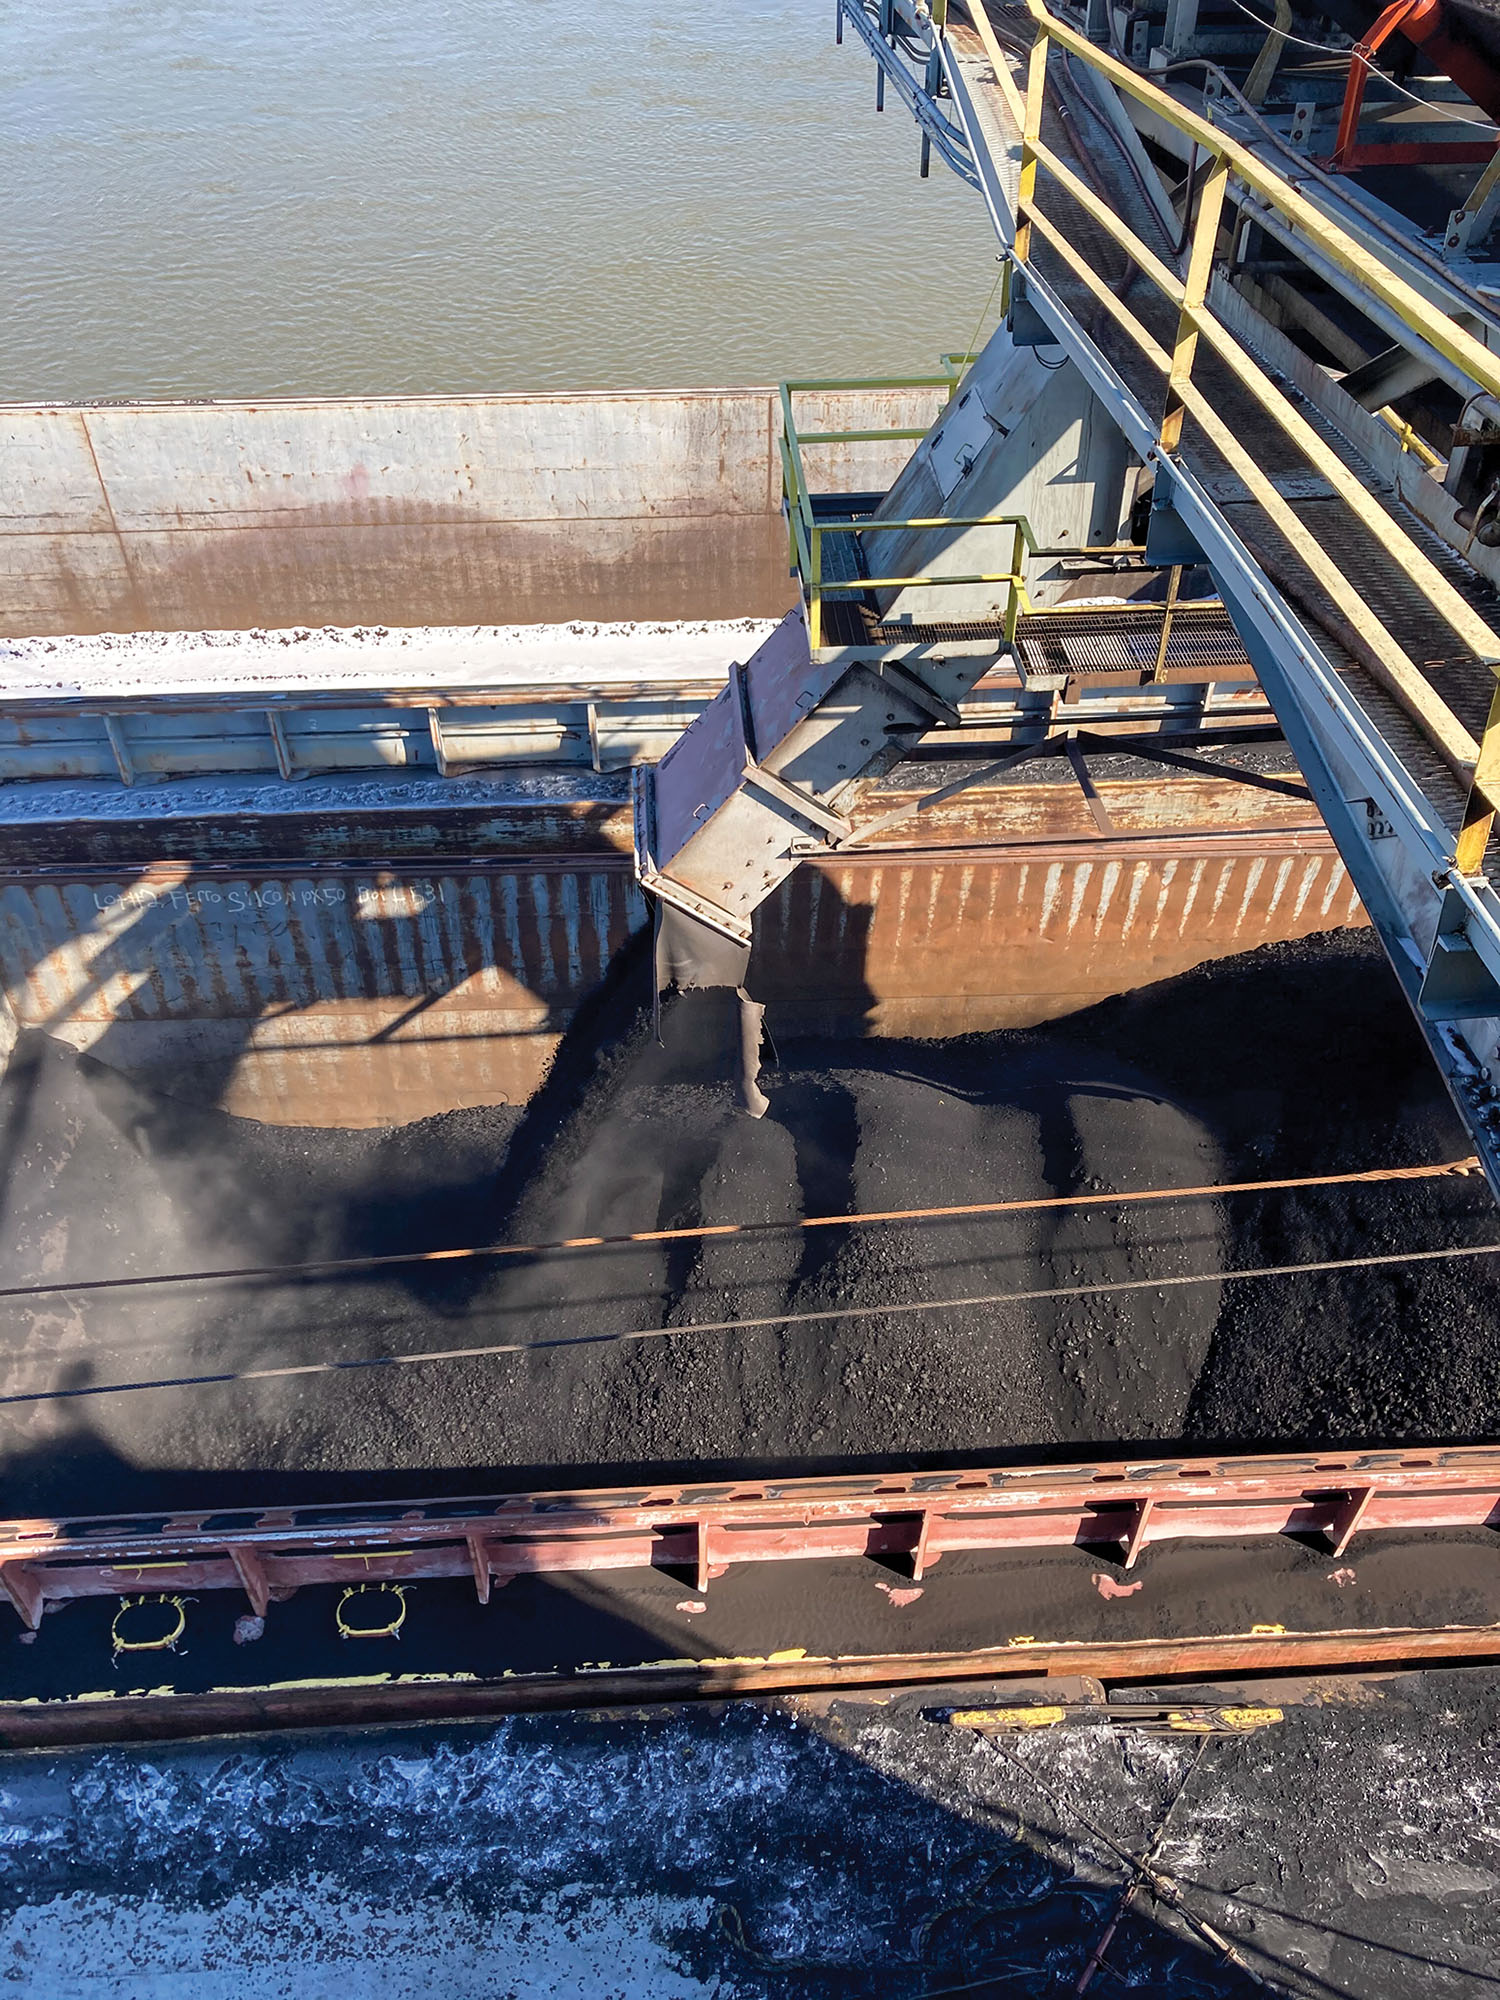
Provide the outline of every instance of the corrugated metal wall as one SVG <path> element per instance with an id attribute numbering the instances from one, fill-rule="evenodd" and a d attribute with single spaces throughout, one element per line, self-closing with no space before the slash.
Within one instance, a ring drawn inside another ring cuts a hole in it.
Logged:
<path id="1" fill-rule="evenodd" d="M 195 871 L 186 866 L 0 882 L 0 976 L 17 1017 L 179 1095 L 281 1123 L 381 1125 L 478 1102 L 523 1101 L 534 1089 L 577 1009 L 647 913 L 624 857 L 533 857 L 467 869 L 323 867 L 289 871 Z M 779 1029 L 926 1035 L 1037 1023 L 1222 954 L 1363 919 L 1341 862 L 1321 832 L 1248 828 L 1239 832 L 880 854 L 805 864 L 762 910 L 754 976 Z"/>

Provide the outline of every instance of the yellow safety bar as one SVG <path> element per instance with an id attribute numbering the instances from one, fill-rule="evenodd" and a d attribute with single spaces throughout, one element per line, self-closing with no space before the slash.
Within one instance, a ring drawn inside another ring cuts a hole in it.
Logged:
<path id="1" fill-rule="evenodd" d="M 840 379 L 785 381 L 780 388 L 784 430 L 779 440 L 784 500 L 788 514 L 790 567 L 799 575 L 807 598 L 810 642 L 815 649 L 823 644 L 823 599 L 828 595 L 935 585 L 1004 585 L 1008 588 L 1002 630 L 1007 643 L 1014 639 L 1020 616 L 1030 608 L 1026 593 L 1025 558 L 1039 550 L 1027 520 L 1016 514 L 898 518 L 816 518 L 802 456 L 803 446 L 924 438 L 928 427 L 888 427 L 884 429 L 800 432 L 792 402 L 796 393 L 899 388 L 947 387 L 951 398 L 971 355 L 943 355 L 943 375 L 898 378 Z M 823 578 L 823 536 L 970 527 L 1011 527 L 1010 567 L 1004 572 L 955 575 L 867 576 L 845 580 Z"/>
<path id="2" fill-rule="evenodd" d="M 1475 657 L 1500 670 L 1500 638 L 1309 423 L 1207 303 L 1231 180 L 1269 206 L 1410 331 L 1481 387 L 1500 397 L 1500 358 L 1364 248 L 1254 154 L 1055 16 L 1038 0 L 1026 0 L 1036 29 L 1023 100 L 981 4 L 969 10 L 1022 136 L 1013 267 L 1026 267 L 1035 237 L 1046 244 L 1164 378 L 1157 451 L 1169 462 L 1176 455 L 1188 415 L 1277 528 L 1287 537 L 1357 639 L 1361 664 L 1410 715 L 1446 762 L 1470 787 L 1469 805 L 1455 851 L 1457 867 L 1478 871 L 1500 793 L 1500 685 L 1481 747 L 1322 546 L 1310 537 L 1293 508 L 1193 378 L 1201 339 L 1362 523 L 1400 563 L 1409 580 Z M 1048 59 L 1055 45 L 1193 141 L 1207 166 L 1191 227 L 1185 272 L 1180 277 L 1041 138 Z M 1176 310 L 1176 330 L 1168 350 L 1055 222 L 1038 206 L 1038 178 L 1043 172 L 1120 247 Z"/>
<path id="3" fill-rule="evenodd" d="M 1374 413 L 1395 433 L 1403 452 L 1409 452 L 1431 471 L 1445 467 L 1446 460 L 1420 436 L 1409 421 L 1403 419 L 1389 406 L 1383 406 Z M 1495 156 L 1500 160 L 1500 152 Z"/>

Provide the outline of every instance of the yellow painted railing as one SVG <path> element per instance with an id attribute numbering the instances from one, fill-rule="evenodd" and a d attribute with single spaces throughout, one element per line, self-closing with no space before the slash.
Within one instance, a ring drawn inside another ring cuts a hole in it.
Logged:
<path id="1" fill-rule="evenodd" d="M 1013 268 L 1024 271 L 1042 242 L 1163 378 L 1156 450 L 1170 462 L 1179 451 L 1185 419 L 1190 419 L 1305 563 L 1355 639 L 1361 664 L 1409 714 L 1452 770 L 1470 785 L 1470 801 L 1455 853 L 1460 870 L 1478 870 L 1500 792 L 1500 740 L 1491 724 L 1480 747 L 1351 580 L 1312 536 L 1265 470 L 1242 432 L 1231 427 L 1194 376 L 1201 341 L 1402 568 L 1409 580 L 1474 658 L 1500 669 L 1500 638 L 1305 418 L 1208 304 L 1230 194 L 1248 193 L 1274 210 L 1417 338 L 1491 393 L 1500 395 L 1500 358 L 1334 223 L 1278 173 L 1218 128 L 1047 11 L 1041 0 L 1027 0 L 1036 33 L 1022 98 L 980 3 L 969 10 L 1022 135 Z M 1055 49 L 1089 68 L 1191 140 L 1204 167 L 1181 273 L 1158 257 L 1107 202 L 1042 140 L 1042 112 L 1049 60 Z M 1038 199 L 1044 177 L 1116 244 L 1175 310 L 1175 328 L 1168 348 L 1127 304 L 1123 288 L 1101 274 L 1097 253 L 1085 255 Z"/>
<path id="2" fill-rule="evenodd" d="M 1446 462 L 1415 430 L 1410 422 L 1403 419 L 1389 406 L 1384 406 L 1375 412 L 1376 416 L 1394 432 L 1403 452 L 1409 452 L 1431 471 L 1445 468 Z"/>
<path id="3" fill-rule="evenodd" d="M 927 427 L 801 432 L 795 417 L 794 396 L 803 393 L 947 387 L 950 400 L 971 355 L 943 355 L 944 374 L 924 377 L 787 381 L 781 385 L 783 428 L 779 441 L 784 499 L 788 520 L 790 566 L 798 574 L 807 600 L 810 642 L 815 649 L 824 643 L 824 599 L 830 595 L 931 586 L 1006 586 L 1006 602 L 1001 624 L 1006 643 L 1014 639 L 1020 615 L 1027 609 L 1025 561 L 1038 548 L 1026 519 L 1016 514 L 890 518 L 817 515 L 803 460 L 804 447 L 925 438 Z M 1010 528 L 1010 567 L 1004 572 L 949 575 L 866 575 L 848 579 L 829 579 L 823 575 L 823 541 L 829 534 L 862 536 L 890 532 L 977 528 Z"/>

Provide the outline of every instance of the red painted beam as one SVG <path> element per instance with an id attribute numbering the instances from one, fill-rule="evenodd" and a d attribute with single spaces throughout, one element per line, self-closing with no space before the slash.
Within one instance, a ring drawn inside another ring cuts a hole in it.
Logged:
<path id="1" fill-rule="evenodd" d="M 1336 171 L 1355 172 L 1367 167 L 1402 165 L 1418 165 L 1440 168 L 1458 165 L 1487 165 L 1495 151 L 1494 142 L 1357 142 L 1342 155 L 1334 155 L 1319 163 Z"/>
<path id="2" fill-rule="evenodd" d="M 1128 1566 L 1151 1544 L 1179 1540 L 1239 1540 L 1318 1534 L 1339 1554 L 1355 1534 L 1381 1530 L 1417 1532 L 1500 1526 L 1500 1449 L 1467 1447 L 1431 1451 L 1150 1461 L 941 1474 L 896 1473 L 419 1503 L 406 1508 L 294 1508 L 265 1513 L 233 1531 L 209 1529 L 206 1515 L 0 1524 L 0 1587 L 25 1625 L 38 1626 L 46 1601 L 153 1591 L 242 1590 L 256 1611 L 311 1584 L 471 1577 L 483 1602 L 493 1581 L 522 1576 L 657 1566 L 690 1569 L 701 1591 L 731 1564 L 876 1556 L 909 1558 L 918 1574 L 948 1552 L 1114 1545 Z"/>

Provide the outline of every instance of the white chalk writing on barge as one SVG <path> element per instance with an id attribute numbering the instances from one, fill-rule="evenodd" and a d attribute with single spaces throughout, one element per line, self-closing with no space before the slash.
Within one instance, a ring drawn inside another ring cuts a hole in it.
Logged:
<path id="1" fill-rule="evenodd" d="M 255 888 L 245 884 L 166 886 L 138 884 L 122 890 L 94 890 L 95 908 L 103 914 L 166 908 L 183 914 L 244 915 L 341 906 L 349 899 L 349 891 L 341 883 L 286 885 L 267 883 Z M 359 886 L 354 892 L 355 915 L 361 920 L 419 916 L 433 904 L 447 901 L 446 884 L 428 879 L 396 884 Z"/>

